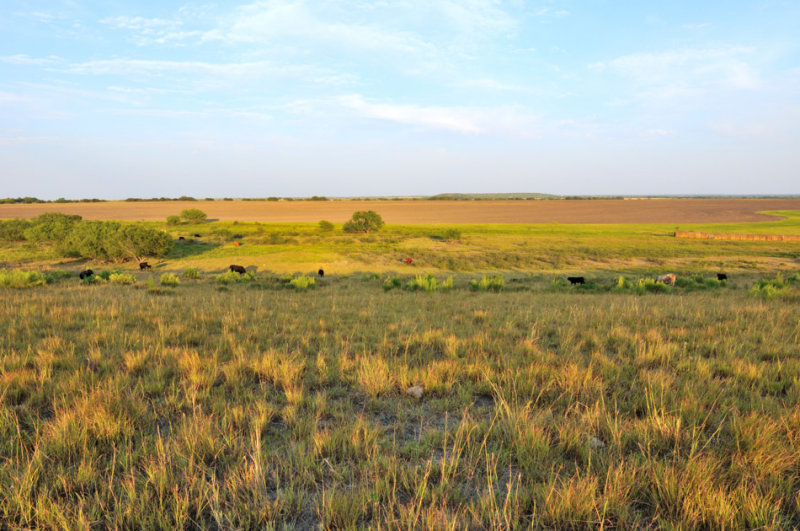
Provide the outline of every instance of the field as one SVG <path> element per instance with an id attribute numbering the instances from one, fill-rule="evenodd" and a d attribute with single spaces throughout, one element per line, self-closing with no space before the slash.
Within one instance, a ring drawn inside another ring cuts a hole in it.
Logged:
<path id="1" fill-rule="evenodd" d="M 331 215 L 276 223 L 226 219 L 197 225 L 164 226 L 163 216 L 149 223 L 184 238 L 148 273 L 131 263 L 97 263 L 61 258 L 23 242 L 0 246 L 0 287 L 0 298 L 0 527 L 36 528 L 319 528 L 797 528 L 800 516 L 800 243 L 690 240 L 672 238 L 675 228 L 708 232 L 800 234 L 800 215 L 795 209 L 743 219 L 739 205 L 714 223 L 693 217 L 651 224 L 390 224 L 377 234 L 355 235 L 321 229 L 316 220 L 344 221 Z M 108 281 L 80 282 L 75 274 L 84 267 L 120 273 Z M 676 288 L 653 283 L 652 275 L 670 270 L 679 274 Z M 222 274 L 231 262 L 248 266 L 248 275 Z M 569 286 L 565 274 L 585 275 L 586 286 Z M 728 273 L 729 281 L 716 281 L 719 270 Z M 358 201 L 353 210 L 376 207 Z M 324 278 L 310 275 L 324 265 Z"/>
<path id="2" fill-rule="evenodd" d="M 800 210 L 800 198 L 782 199 L 653 199 L 631 200 L 539 200 L 497 201 L 493 200 L 467 201 L 380 200 L 291 201 L 183 201 L 22 204 L 0 204 L 0 218 L 31 218 L 45 212 L 60 212 L 80 215 L 87 219 L 101 220 L 105 219 L 159 221 L 186 208 L 199 208 L 208 214 L 209 218 L 221 221 L 244 221 L 278 223 L 314 223 L 323 220 L 339 223 L 346 221 L 356 210 L 376 210 L 389 224 L 431 224 L 534 223 L 603 224 L 660 223 L 675 224 L 768 221 L 770 217 L 760 212 L 779 210 Z"/>

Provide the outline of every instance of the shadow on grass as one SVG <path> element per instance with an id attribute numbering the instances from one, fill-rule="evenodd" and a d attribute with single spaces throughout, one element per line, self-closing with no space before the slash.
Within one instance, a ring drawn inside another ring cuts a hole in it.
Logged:
<path id="1" fill-rule="evenodd" d="M 177 241 L 164 258 L 167 259 L 175 259 L 200 256 L 221 246 L 220 244 L 203 242 Z"/>

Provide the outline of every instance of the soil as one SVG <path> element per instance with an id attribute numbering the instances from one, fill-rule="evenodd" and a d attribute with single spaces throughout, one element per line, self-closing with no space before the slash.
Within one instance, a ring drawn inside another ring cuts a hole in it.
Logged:
<path id="1" fill-rule="evenodd" d="M 0 218 L 33 218 L 45 212 L 59 212 L 79 215 L 88 220 L 133 220 L 164 221 L 168 215 L 176 215 L 186 208 L 198 208 L 207 213 L 209 220 L 276 222 L 316 222 L 323 220 L 340 223 L 346 221 L 358 210 L 373 210 L 379 213 L 387 224 L 525 223 L 594 223 L 598 224 L 661 223 L 713 223 L 767 221 L 776 217 L 758 213 L 770 210 L 800 210 L 800 198 L 770 199 L 663 199 L 605 200 L 428 201 L 398 200 L 355 201 L 351 200 L 319 201 L 253 201 L 133 202 L 10 204 L 0 204 Z"/>

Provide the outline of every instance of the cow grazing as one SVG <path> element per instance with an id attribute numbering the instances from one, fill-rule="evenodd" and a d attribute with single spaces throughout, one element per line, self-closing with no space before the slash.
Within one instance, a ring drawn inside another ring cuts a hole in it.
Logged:
<path id="1" fill-rule="evenodd" d="M 318 271 L 318 276 L 320 277 L 324 277 L 324 271 L 321 267 Z"/>
<path id="2" fill-rule="evenodd" d="M 145 261 L 139 263 L 140 270 L 148 270 L 152 269 L 151 265 L 147 262 Z"/>
<path id="3" fill-rule="evenodd" d="M 246 273 L 246 269 L 242 266 L 238 265 L 230 265 L 229 268 L 231 272 L 235 272 L 239 274 L 244 274 Z"/>
<path id="4" fill-rule="evenodd" d="M 581 276 L 577 276 L 575 277 L 567 277 L 567 279 L 570 283 L 572 285 L 584 285 L 585 283 L 585 278 Z"/>
<path id="5" fill-rule="evenodd" d="M 195 234 L 197 233 L 193 234 L 193 237 L 198 238 L 202 237 L 201 236 L 200 234 Z"/>
<path id="6" fill-rule="evenodd" d="M 662 283 L 669 286 L 675 286 L 676 275 L 671 273 L 670 274 L 658 275 L 655 280 L 659 283 Z"/>
<path id="7" fill-rule="evenodd" d="M 727 278 L 727 274 L 723 273 L 717 273 L 717 275 L 716 276 L 718 281 L 727 281 L 728 277 Z"/>
<path id="8" fill-rule="evenodd" d="M 94 274 L 93 270 L 89 269 L 80 272 L 79 277 L 82 280 L 91 276 Z"/>
<path id="9" fill-rule="evenodd" d="M 182 236 L 181 236 L 177 239 L 180 241 L 185 241 L 185 238 Z"/>

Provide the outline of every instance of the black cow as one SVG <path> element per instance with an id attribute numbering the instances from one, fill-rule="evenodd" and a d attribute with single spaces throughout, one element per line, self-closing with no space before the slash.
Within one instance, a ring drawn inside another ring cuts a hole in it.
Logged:
<path id="1" fill-rule="evenodd" d="M 581 276 L 577 277 L 567 277 L 567 279 L 570 283 L 572 285 L 584 285 L 585 283 L 585 278 Z"/>
<path id="2" fill-rule="evenodd" d="M 728 277 L 727 278 L 727 274 L 723 273 L 717 273 L 717 280 L 720 281 L 727 281 Z"/>
<path id="3" fill-rule="evenodd" d="M 246 273 L 246 269 L 242 266 L 238 265 L 230 265 L 229 268 L 231 272 L 235 272 L 240 274 L 244 274 Z"/>
<path id="4" fill-rule="evenodd" d="M 181 236 L 177 239 L 180 241 L 184 241 L 186 239 L 182 236 Z"/>
<path id="5" fill-rule="evenodd" d="M 320 277 L 324 277 L 324 271 L 321 267 L 318 271 L 318 276 Z"/>
<path id="6" fill-rule="evenodd" d="M 200 234 L 193 234 L 193 237 L 198 238 L 202 237 L 201 236 Z"/>
<path id="7" fill-rule="evenodd" d="M 93 270 L 89 269 L 80 272 L 79 277 L 82 280 L 91 276 L 94 274 Z"/>
<path id="8" fill-rule="evenodd" d="M 151 265 L 147 262 L 145 261 L 139 263 L 140 270 L 147 270 L 152 269 Z"/>

